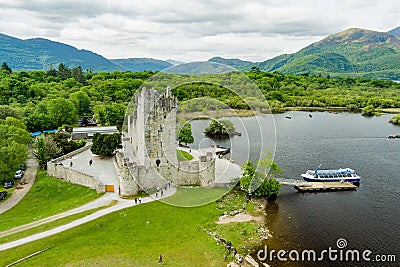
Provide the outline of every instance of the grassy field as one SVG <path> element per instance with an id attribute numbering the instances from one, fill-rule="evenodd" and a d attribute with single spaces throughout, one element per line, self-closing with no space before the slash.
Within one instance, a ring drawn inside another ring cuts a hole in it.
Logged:
<path id="1" fill-rule="evenodd" d="M 177 157 L 178 161 L 183 161 L 192 160 L 193 158 L 193 156 L 189 153 L 185 151 L 181 150 L 177 150 Z"/>
<path id="2" fill-rule="evenodd" d="M 241 241 L 249 239 L 250 232 L 254 233 L 256 226 L 246 223 L 223 225 L 216 226 L 215 222 L 222 211 L 215 201 L 207 205 L 189 208 L 177 207 L 157 201 L 140 205 L 109 214 L 96 220 L 48 238 L 29 243 L 16 248 L 0 252 L 0 266 L 4 266 L 44 248 L 53 247 L 49 250 L 23 262 L 17 266 L 159 266 L 158 260 L 161 253 L 165 266 L 227 266 L 223 258 L 225 251 L 222 245 L 217 245 L 214 239 L 207 234 L 205 230 L 218 230 L 219 233 L 228 235 L 237 247 L 242 247 Z M 180 199 L 208 194 L 211 196 L 220 195 L 221 189 L 204 191 L 199 190 L 194 194 L 184 190 L 175 196 L 176 203 Z M 239 202 L 236 206 L 241 206 Z"/>
<path id="3" fill-rule="evenodd" d="M 2 231 L 21 225 L 28 223 L 78 207 L 102 195 L 95 192 L 95 190 L 66 182 L 46 176 L 46 172 L 42 171 L 38 171 L 37 180 L 25 197 L 14 207 L 1 215 L 0 227 L 0 231 Z"/>

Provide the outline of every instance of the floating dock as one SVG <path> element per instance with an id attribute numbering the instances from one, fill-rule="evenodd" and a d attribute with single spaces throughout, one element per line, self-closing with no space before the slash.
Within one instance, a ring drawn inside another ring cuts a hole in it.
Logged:
<path id="1" fill-rule="evenodd" d="M 311 192 L 326 191 L 330 191 L 351 190 L 356 190 L 357 186 L 349 182 L 308 182 L 300 184 L 299 184 L 294 187 L 300 192 Z"/>

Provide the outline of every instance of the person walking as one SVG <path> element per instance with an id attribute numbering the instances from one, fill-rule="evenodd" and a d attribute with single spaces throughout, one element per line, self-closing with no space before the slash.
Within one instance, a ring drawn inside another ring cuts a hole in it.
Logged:
<path id="1" fill-rule="evenodd" d="M 163 197 L 164 196 L 163 191 L 162 189 L 161 191 L 161 197 Z"/>
<path id="2" fill-rule="evenodd" d="M 159 264 L 162 264 L 163 263 L 163 259 L 161 254 L 159 257 Z"/>
<path id="3" fill-rule="evenodd" d="M 73 162 L 71 160 L 70 165 L 71 168 L 73 166 Z"/>
<path id="4" fill-rule="evenodd" d="M 93 160 L 91 158 L 89 161 L 89 166 L 92 166 L 93 162 Z"/>

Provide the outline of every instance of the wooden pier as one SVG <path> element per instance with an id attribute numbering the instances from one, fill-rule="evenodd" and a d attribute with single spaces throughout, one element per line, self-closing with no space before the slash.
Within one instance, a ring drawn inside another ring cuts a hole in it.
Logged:
<path id="1" fill-rule="evenodd" d="M 356 190 L 357 186 L 349 182 L 306 182 L 306 183 L 295 185 L 295 188 L 300 192 L 311 192 L 326 191 L 330 191 L 351 190 Z"/>

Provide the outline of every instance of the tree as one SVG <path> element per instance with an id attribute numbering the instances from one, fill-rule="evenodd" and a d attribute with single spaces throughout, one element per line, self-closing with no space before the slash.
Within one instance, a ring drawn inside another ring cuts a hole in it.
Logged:
<path id="1" fill-rule="evenodd" d="M 400 124 L 400 114 L 396 114 L 398 115 L 395 115 L 391 118 L 389 122 L 393 124 L 398 125 Z"/>
<path id="2" fill-rule="evenodd" d="M 0 174 L 5 181 L 6 176 L 11 174 L 11 172 L 18 168 L 19 165 L 23 163 L 26 159 L 28 154 L 27 151 L 27 144 L 30 142 L 31 138 L 29 134 L 25 129 L 14 126 L 15 125 L 0 124 Z"/>
<path id="3" fill-rule="evenodd" d="M 47 104 L 47 113 L 51 121 L 53 129 L 54 128 L 58 128 L 58 127 L 63 125 L 64 124 L 76 124 L 78 120 L 78 116 L 77 116 L 75 107 L 71 100 L 59 97 L 48 101 Z"/>
<path id="4" fill-rule="evenodd" d="M 256 169 L 251 161 L 247 161 L 242 165 L 243 174 L 239 181 L 241 190 L 245 191 L 249 195 L 257 197 L 271 197 L 275 196 L 279 194 L 280 188 L 279 182 L 275 180 L 272 176 L 280 173 L 283 171 L 279 167 L 271 158 L 272 153 L 268 153 L 266 156 L 258 161 L 257 167 L 264 171 L 261 171 Z"/>
<path id="5" fill-rule="evenodd" d="M 186 122 L 182 128 L 180 130 L 178 135 L 178 139 L 179 143 L 181 143 L 190 144 L 194 142 L 194 138 L 192 134 L 192 130 L 191 125 L 190 123 Z"/>
<path id="6" fill-rule="evenodd" d="M 94 108 L 94 115 L 97 121 L 105 125 L 114 125 L 121 126 L 123 122 L 126 110 L 126 106 L 121 104 L 117 104 L 113 103 L 114 104 L 102 105 L 96 105 Z"/>
<path id="7" fill-rule="evenodd" d="M 362 110 L 362 115 L 365 116 L 374 116 L 376 112 L 376 111 L 373 105 L 369 105 L 365 107 Z"/>
<path id="8" fill-rule="evenodd" d="M 47 136 L 37 138 L 37 139 L 34 145 L 33 153 L 37 159 L 39 163 L 40 168 L 46 169 L 45 168 L 48 161 L 53 158 L 56 158 L 62 155 L 62 150 L 53 139 L 52 135 L 45 135 Z"/>
<path id="9" fill-rule="evenodd" d="M 90 112 L 90 108 L 91 100 L 87 93 L 83 91 L 80 91 L 73 93 L 70 95 L 70 99 L 74 105 L 78 114 L 81 116 L 84 116 L 89 114 Z"/>
<path id="10" fill-rule="evenodd" d="M 1 69 L 5 71 L 7 72 L 5 73 L 10 73 L 8 74 L 12 73 L 12 69 L 10 68 L 6 62 L 3 62 L 1 66 Z"/>
<path id="11" fill-rule="evenodd" d="M 205 130 L 205 134 L 212 137 L 227 137 L 235 132 L 235 128 L 232 122 L 228 120 L 217 120 L 213 119 Z"/>
<path id="12" fill-rule="evenodd" d="M 252 181 L 255 174 L 256 170 L 253 163 L 249 160 L 245 162 L 244 163 L 242 167 L 243 171 L 243 173 L 241 178 L 239 181 L 241 190 L 248 192 L 249 192 L 249 190 L 251 182 Z"/>
<path id="13" fill-rule="evenodd" d="M 67 80 L 65 79 L 71 78 L 71 73 L 70 69 L 65 65 L 66 64 L 60 63 L 58 67 L 58 71 L 57 73 L 58 77 L 62 79 L 63 80 Z"/>
<path id="14" fill-rule="evenodd" d="M 121 144 L 121 136 L 119 133 L 109 134 L 103 134 L 95 133 L 92 140 L 92 144 L 91 149 L 92 153 L 97 155 L 104 156 L 108 156 L 113 154 L 116 148 L 117 149 Z"/>

